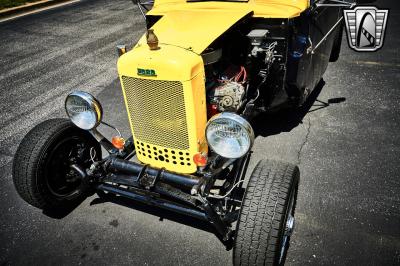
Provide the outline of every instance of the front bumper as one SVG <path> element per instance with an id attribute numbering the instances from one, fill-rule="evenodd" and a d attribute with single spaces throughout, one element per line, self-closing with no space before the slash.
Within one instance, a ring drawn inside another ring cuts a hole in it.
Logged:
<path id="1" fill-rule="evenodd" d="M 158 181 L 169 184 L 173 185 L 186 190 L 190 190 L 194 187 L 199 184 L 199 178 L 191 175 L 183 174 L 179 174 L 168 171 L 162 168 L 160 169 L 155 168 L 148 165 L 145 165 L 117 158 L 111 158 L 108 163 L 107 168 L 110 172 L 118 174 L 124 174 L 128 175 L 124 181 L 126 185 L 141 186 L 150 189 L 156 185 Z M 112 176 L 118 176 L 116 175 L 111 175 Z"/>

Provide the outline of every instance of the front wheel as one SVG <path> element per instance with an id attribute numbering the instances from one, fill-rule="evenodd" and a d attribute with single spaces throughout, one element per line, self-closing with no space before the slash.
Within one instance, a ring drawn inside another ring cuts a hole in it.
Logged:
<path id="1" fill-rule="evenodd" d="M 243 200 L 239 218 L 237 223 L 236 234 L 233 252 L 233 261 L 234 265 L 280 265 L 284 264 L 289 245 L 290 237 L 294 228 L 294 214 L 296 202 L 299 179 L 299 170 L 297 166 L 287 163 L 269 160 L 261 160 L 257 165 L 250 177 L 248 185 Z"/>
<path id="2" fill-rule="evenodd" d="M 79 202 L 84 199 L 90 187 L 88 180 L 80 175 L 78 170 L 72 166 L 78 166 L 82 169 L 88 168 L 91 164 L 91 161 L 101 158 L 101 149 L 99 143 L 92 137 L 90 133 L 74 126 L 70 120 L 66 119 L 52 119 L 43 122 L 35 127 L 24 137 L 15 154 L 13 165 L 13 179 L 15 187 L 19 195 L 28 203 L 38 208 L 43 209 L 66 208 Z"/>

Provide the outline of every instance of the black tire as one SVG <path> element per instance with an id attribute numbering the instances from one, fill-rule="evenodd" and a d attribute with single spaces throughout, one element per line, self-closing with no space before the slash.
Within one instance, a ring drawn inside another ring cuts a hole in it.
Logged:
<path id="1" fill-rule="evenodd" d="M 284 237 L 286 222 L 289 212 L 293 217 L 295 208 L 299 178 L 299 168 L 293 164 L 270 160 L 261 160 L 257 165 L 250 177 L 248 185 L 244 196 L 240 213 L 236 228 L 236 233 L 233 251 L 233 265 L 279 265 L 284 263 L 287 250 L 289 245 L 286 245 L 281 260 L 281 248 Z M 285 241 L 289 243 L 290 236 Z"/>
<path id="2" fill-rule="evenodd" d="M 98 142 L 93 138 L 89 132 L 78 128 L 68 119 L 52 119 L 43 122 L 32 129 L 23 139 L 18 148 L 14 158 L 12 171 L 14 185 L 19 195 L 28 203 L 36 207 L 44 210 L 48 209 L 67 208 L 83 200 L 90 189 L 90 184 L 86 178 L 82 178 L 70 168 L 70 164 L 76 164 L 83 168 L 89 167 L 91 163 L 90 154 L 90 149 L 94 147 L 96 154 L 95 160 L 101 158 L 101 148 Z"/>
<path id="3" fill-rule="evenodd" d="M 343 30 L 344 28 L 343 23 L 341 23 L 338 28 L 333 44 L 331 52 L 329 61 L 331 62 L 335 62 L 339 59 L 341 48 L 343 34 Z"/>

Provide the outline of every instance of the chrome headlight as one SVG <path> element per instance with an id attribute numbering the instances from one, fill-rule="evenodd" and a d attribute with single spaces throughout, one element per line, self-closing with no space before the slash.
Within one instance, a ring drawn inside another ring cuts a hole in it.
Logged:
<path id="1" fill-rule="evenodd" d="M 237 114 L 231 113 L 221 113 L 214 116 L 208 121 L 206 129 L 206 135 L 207 141 L 211 149 L 215 151 L 220 156 L 233 159 L 240 158 L 248 152 L 252 146 L 254 141 L 254 132 L 249 122 Z"/>
<path id="2" fill-rule="evenodd" d="M 90 94 L 86 92 L 80 91 L 75 91 L 67 96 L 65 103 L 66 112 L 69 117 L 74 124 L 78 127 L 86 130 L 90 130 L 98 126 L 101 121 L 102 117 L 102 108 L 99 102 Z"/>

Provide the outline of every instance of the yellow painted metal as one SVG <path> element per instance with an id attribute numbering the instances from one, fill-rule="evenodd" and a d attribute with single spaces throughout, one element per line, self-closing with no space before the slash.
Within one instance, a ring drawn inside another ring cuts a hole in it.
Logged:
<path id="1" fill-rule="evenodd" d="M 254 11 L 254 17 L 277 18 L 290 18 L 298 16 L 310 6 L 310 0 L 249 0 L 248 2 L 244 1 L 211 1 L 187 2 L 187 0 L 156 0 L 153 9 L 148 14 L 154 15 L 158 14 L 163 15 L 175 10 L 191 10 L 195 9 L 204 10 L 245 10 L 250 12 Z M 221 18 L 221 20 L 228 19 L 225 17 Z"/>
<path id="2" fill-rule="evenodd" d="M 254 17 L 275 18 L 289 18 L 299 16 L 299 14 L 309 7 L 309 0 L 249 0 L 249 2 L 206 1 L 202 2 L 188 2 L 185 0 L 156 0 L 154 7 L 146 14 L 151 15 L 163 16 L 152 28 L 161 43 L 178 46 L 191 50 L 199 54 L 205 50 L 210 44 L 233 25 L 246 15 L 250 15 Z M 146 45 L 146 39 L 144 35 L 138 42 L 142 46 Z"/>
<path id="3" fill-rule="evenodd" d="M 118 70 L 123 90 L 125 102 L 139 160 L 154 167 L 161 168 L 180 173 L 192 173 L 198 170 L 192 159 L 195 153 L 208 151 L 205 144 L 206 106 L 204 81 L 205 77 L 203 63 L 201 56 L 181 48 L 169 45 L 160 45 L 160 50 L 150 51 L 147 46 L 139 46 L 118 58 Z M 138 68 L 155 71 L 156 76 L 144 76 L 138 75 Z"/>
<path id="4" fill-rule="evenodd" d="M 239 20 L 251 12 L 246 10 L 224 10 L 216 9 L 214 10 L 189 9 L 185 10 L 174 10 L 170 11 L 159 20 L 152 28 L 157 36 L 160 43 L 178 46 L 195 52 L 199 54 L 204 50 L 216 39 Z M 147 47 L 145 35 L 140 39 L 139 44 Z"/>
<path id="5" fill-rule="evenodd" d="M 123 71 L 125 75 L 132 77 L 137 77 L 137 68 L 146 69 L 152 69 L 156 70 L 156 77 L 139 76 L 142 78 L 175 81 L 187 81 L 204 71 L 202 58 L 195 53 L 183 49 L 172 45 L 165 45 L 160 42 L 160 49 L 156 50 L 150 50 L 147 44 L 137 44 L 133 50 L 121 56 L 118 61 L 118 70 Z M 119 73 L 121 77 L 121 72 L 119 72 Z"/>

